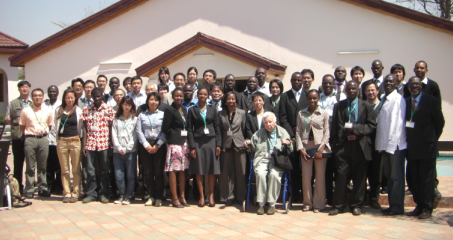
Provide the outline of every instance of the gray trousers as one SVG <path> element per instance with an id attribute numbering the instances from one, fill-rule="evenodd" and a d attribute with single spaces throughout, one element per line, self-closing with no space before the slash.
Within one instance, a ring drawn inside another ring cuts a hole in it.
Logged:
<path id="1" fill-rule="evenodd" d="M 281 185 L 281 179 L 284 171 L 279 168 L 275 167 L 269 159 L 264 158 L 257 161 L 259 162 L 254 162 L 254 170 L 256 178 L 257 202 L 263 204 L 267 202 L 270 203 L 275 203 L 277 200 L 280 193 Z"/>
<path id="2" fill-rule="evenodd" d="M 383 173 L 387 177 L 388 199 L 390 208 L 392 212 L 399 213 L 404 213 L 405 184 L 405 150 L 396 150 L 394 154 L 392 154 L 385 152 L 382 153 Z"/>
<path id="3" fill-rule="evenodd" d="M 230 199 L 232 200 L 236 198 L 239 202 L 245 201 L 246 196 L 246 182 L 245 180 L 246 156 L 245 152 L 239 151 L 233 147 L 224 151 L 226 152 L 221 152 L 220 158 L 221 164 L 221 172 L 219 181 L 220 195 L 220 200 L 224 202 Z"/>
<path id="4" fill-rule="evenodd" d="M 47 137 L 40 138 L 26 137 L 25 139 L 24 148 L 26 161 L 25 182 L 25 193 L 34 193 L 35 175 L 35 164 L 37 169 L 38 189 L 39 191 L 43 190 L 47 190 L 46 170 L 47 164 L 47 160 L 49 149 L 49 145 Z"/>

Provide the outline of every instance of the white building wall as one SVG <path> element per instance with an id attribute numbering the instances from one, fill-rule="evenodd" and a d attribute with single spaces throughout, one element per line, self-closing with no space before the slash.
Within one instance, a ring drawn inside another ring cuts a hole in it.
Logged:
<path id="1" fill-rule="evenodd" d="M 18 80 L 18 67 L 10 67 L 10 63 L 8 59 L 8 58 L 12 56 L 14 54 L 0 54 L 0 73 L 3 73 L 4 81 L 4 87 L 3 85 L 4 93 L 4 101 L 0 103 L 0 114 L 5 114 L 7 106 L 10 100 L 16 98 L 20 95 L 19 94 L 17 86 Z"/>
<path id="2" fill-rule="evenodd" d="M 284 79 L 285 89 L 290 89 L 289 79 L 292 73 L 310 67 L 315 73 L 315 81 L 313 87 L 319 86 L 323 75 L 330 73 L 339 65 L 345 66 L 348 71 L 355 65 L 362 66 L 366 71 L 365 80 L 372 77 L 370 67 L 372 60 L 379 59 L 384 63 L 386 75 L 394 63 L 404 64 L 407 71 L 407 79 L 413 75 L 413 66 L 416 61 L 423 59 L 429 63 L 429 77 L 437 81 L 443 91 L 443 108 L 447 123 L 444 132 L 452 132 L 453 126 L 448 124 L 453 118 L 453 111 L 447 111 L 453 107 L 453 95 L 447 94 L 446 89 L 451 89 L 453 84 L 449 79 L 449 66 L 453 61 L 453 34 L 444 32 L 341 1 L 335 0 L 308 0 L 304 1 L 284 0 L 257 0 L 243 1 L 197 0 L 193 1 L 149 0 L 129 11 L 58 47 L 26 63 L 27 79 L 44 88 L 53 83 L 59 83 L 60 88 L 69 86 L 71 78 L 80 77 L 87 79 L 95 79 L 101 62 L 131 62 L 129 70 L 107 75 L 122 78 L 135 75 L 135 68 L 150 60 L 200 32 L 225 40 L 288 66 Z M 338 55 L 338 51 L 368 51 L 377 50 L 379 54 Z M 189 64 L 176 62 L 170 69 L 172 74 L 180 71 L 185 73 Z M 209 69 L 222 69 L 221 63 L 213 61 Z M 442 134 L 441 140 L 453 141 L 453 136 Z M 205 69 L 193 64 L 202 73 Z M 237 75 L 234 68 L 227 72 Z"/>

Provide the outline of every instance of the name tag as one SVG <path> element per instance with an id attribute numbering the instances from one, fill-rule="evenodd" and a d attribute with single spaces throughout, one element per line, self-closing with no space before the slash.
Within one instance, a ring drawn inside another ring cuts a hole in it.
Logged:
<path id="1" fill-rule="evenodd" d="M 63 134 L 64 130 L 64 126 L 62 126 L 59 132 L 61 134 Z"/>
<path id="2" fill-rule="evenodd" d="M 309 137 L 309 133 L 305 131 L 303 132 L 303 136 L 302 136 L 304 140 L 308 139 Z"/>
<path id="3" fill-rule="evenodd" d="M 410 121 L 406 121 L 406 127 L 409 128 L 414 128 L 415 127 L 415 123 Z"/>
<path id="4" fill-rule="evenodd" d="M 148 129 L 146 130 L 145 131 L 145 137 L 148 139 L 152 138 L 156 138 L 158 134 L 156 130 L 152 130 Z"/>
<path id="5" fill-rule="evenodd" d="M 122 133 L 121 131 L 120 137 L 127 137 L 127 134 L 124 130 Z"/>
<path id="6" fill-rule="evenodd" d="M 273 154 L 271 152 L 267 152 L 265 156 L 265 158 L 271 158 L 271 154 Z"/>
<path id="7" fill-rule="evenodd" d="M 349 122 L 347 123 L 345 123 L 345 128 L 349 129 L 353 128 L 353 124 Z"/>
<path id="8" fill-rule="evenodd" d="M 209 134 L 209 129 L 208 128 L 204 128 L 204 134 L 207 134 L 205 135 Z"/>
<path id="9" fill-rule="evenodd" d="M 181 136 L 186 137 L 187 135 L 187 131 L 185 130 L 181 130 Z"/>
<path id="10" fill-rule="evenodd" d="M 99 131 L 99 127 L 97 126 L 91 126 L 90 130 L 91 128 L 91 131 L 95 132 Z"/>
<path id="11" fill-rule="evenodd" d="M 227 131 L 227 136 L 232 136 L 233 135 L 232 131 Z"/>

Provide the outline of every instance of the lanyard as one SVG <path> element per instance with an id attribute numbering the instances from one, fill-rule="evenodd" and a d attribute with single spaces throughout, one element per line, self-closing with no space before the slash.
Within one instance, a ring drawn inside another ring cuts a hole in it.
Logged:
<path id="1" fill-rule="evenodd" d="M 236 120 L 233 120 L 229 127 L 230 132 L 233 125 L 236 121 L 237 119 L 236 117 Z M 236 111 L 236 106 L 235 109 Z M 234 117 L 232 118 L 234 119 Z"/>
<path id="2" fill-rule="evenodd" d="M 185 131 L 186 122 L 184 116 L 181 109 L 180 111 L 179 111 L 179 112 L 183 121 L 183 126 Z"/>
<path id="3" fill-rule="evenodd" d="M 352 102 L 351 102 L 349 107 L 348 108 L 349 118 L 349 122 L 351 122 L 351 113 L 356 109 L 357 105 L 356 104 L 352 110 L 351 109 L 351 105 L 354 103 Z"/>
<path id="4" fill-rule="evenodd" d="M 66 123 L 69 118 L 68 114 L 67 117 L 64 123 L 62 123 L 62 118 L 60 118 L 60 123 L 63 127 L 64 128 Z"/>
<path id="5" fill-rule="evenodd" d="M 272 133 L 268 133 L 268 150 L 271 151 L 272 151 L 275 145 L 276 145 L 277 139 L 278 135 L 277 137 L 277 132 L 275 133 L 276 135 L 275 142 L 276 143 L 272 144 L 272 140 L 271 137 Z M 276 131 L 275 129 L 274 131 Z"/>
<path id="6" fill-rule="evenodd" d="M 410 121 L 412 122 L 412 118 L 415 113 L 416 109 L 413 109 L 412 97 L 411 99 L 411 117 Z"/>
<path id="7" fill-rule="evenodd" d="M 34 114 L 36 118 L 40 125 L 42 124 L 41 120 L 42 121 L 43 110 L 41 108 L 41 112 L 40 116 L 41 114 L 41 119 L 38 119 L 37 115 L 34 109 L 34 107 L 32 107 Z"/>
<path id="8" fill-rule="evenodd" d="M 126 130 L 127 126 L 131 123 L 133 117 L 131 116 L 130 115 L 130 119 L 126 125 L 125 127 L 125 122 L 123 117 L 123 121 L 121 121 L 123 128 L 123 130 Z"/>
<path id="9" fill-rule="evenodd" d="M 152 122 L 148 114 L 147 116 L 151 125 L 151 129 L 155 128 L 154 127 L 154 125 L 155 119 L 156 119 L 158 114 L 157 110 L 156 109 L 155 115 L 153 119 L 153 120 Z"/>
<path id="10" fill-rule="evenodd" d="M 314 112 L 309 118 L 308 115 L 310 113 L 306 113 L 304 117 L 304 131 L 307 132 L 307 127 L 314 115 Z"/>
<path id="11" fill-rule="evenodd" d="M 323 95 L 327 98 L 323 101 L 321 101 L 321 106 L 324 110 L 325 109 L 329 106 L 332 101 L 332 98 L 329 98 L 329 100 L 326 105 L 322 104 L 328 100 L 326 99 L 330 96 L 327 96 Z"/>
<path id="12" fill-rule="evenodd" d="M 201 107 L 200 109 L 200 113 L 202 117 L 204 123 L 205 129 L 206 127 L 206 116 L 207 110 L 205 105 L 205 112 L 202 112 Z"/>

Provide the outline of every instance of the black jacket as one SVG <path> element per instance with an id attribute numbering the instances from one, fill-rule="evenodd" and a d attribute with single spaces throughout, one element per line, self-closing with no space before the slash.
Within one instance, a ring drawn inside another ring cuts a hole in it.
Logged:
<path id="1" fill-rule="evenodd" d="M 279 108 L 279 116 L 277 116 L 279 119 L 279 125 L 283 127 L 287 131 L 291 138 L 294 138 L 295 134 L 293 131 L 293 128 L 297 127 L 297 117 L 299 112 L 309 106 L 306 97 L 305 91 L 302 90 L 302 92 L 298 103 L 292 90 L 291 89 L 280 95 Z"/>
<path id="2" fill-rule="evenodd" d="M 180 106 L 184 116 L 184 120 L 181 116 L 181 113 L 177 110 L 175 105 L 173 102 L 170 107 L 166 108 L 164 111 L 164 117 L 162 125 L 162 131 L 166 136 L 166 141 L 170 144 L 183 145 L 187 138 L 182 136 L 181 135 L 181 131 L 185 129 L 187 132 L 187 125 L 184 129 L 184 123 L 186 126 L 187 116 L 187 112 L 185 106 Z"/>
<path id="3" fill-rule="evenodd" d="M 188 140 L 190 149 L 195 149 L 195 138 L 205 135 L 204 132 L 205 125 L 198 106 L 194 106 L 189 109 L 187 121 L 188 136 Z M 217 147 L 221 147 L 221 135 L 219 125 L 218 113 L 216 108 L 211 105 L 206 105 L 206 126 L 209 130 L 209 134 L 207 136 L 211 137 L 215 137 Z"/>
<path id="4" fill-rule="evenodd" d="M 423 94 L 431 95 L 432 96 L 438 99 L 439 99 L 441 108 L 442 106 L 442 101 L 440 89 L 438 83 L 433 80 L 428 78 L 428 84 L 426 84 L 422 82 L 422 90 Z M 411 96 L 411 93 L 410 93 L 408 84 L 406 84 L 404 88 L 404 97 L 406 98 Z"/>

